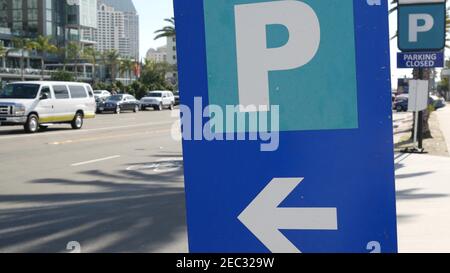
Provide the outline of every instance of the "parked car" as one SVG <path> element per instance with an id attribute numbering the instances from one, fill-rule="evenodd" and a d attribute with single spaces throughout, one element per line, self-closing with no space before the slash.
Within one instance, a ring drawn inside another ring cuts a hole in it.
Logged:
<path id="1" fill-rule="evenodd" d="M 436 110 L 439 109 L 446 107 L 446 104 L 445 99 L 439 97 L 434 95 L 430 96 L 430 97 L 432 104 Z"/>
<path id="2" fill-rule="evenodd" d="M 174 104 L 175 106 L 180 105 L 180 97 L 179 92 L 175 92 L 174 94 L 175 104 Z"/>
<path id="3" fill-rule="evenodd" d="M 102 106 L 99 107 L 99 113 L 106 112 L 113 112 L 117 114 L 119 114 L 124 111 L 129 111 L 138 112 L 140 108 L 140 104 L 138 100 L 134 99 L 136 98 L 131 95 L 123 94 L 119 95 L 114 95 L 110 97 L 104 102 Z"/>
<path id="4" fill-rule="evenodd" d="M 101 108 L 104 108 L 104 105 L 106 101 L 111 97 L 109 96 L 110 97 L 101 98 L 99 97 L 95 98 L 96 102 L 96 113 L 101 113 Z"/>
<path id="5" fill-rule="evenodd" d="M 96 99 L 99 98 L 104 100 L 111 96 L 111 93 L 109 91 L 105 90 L 94 90 L 94 95 Z"/>
<path id="6" fill-rule="evenodd" d="M 92 88 L 89 84 L 73 82 L 56 82 L 36 81 L 34 82 L 19 82 L 6 85 L 0 93 L 0 124 L 3 126 L 23 125 L 26 132 L 31 133 L 35 133 L 40 129 L 46 129 L 49 125 L 56 124 L 66 123 L 71 125 L 73 129 L 81 129 L 85 118 L 94 118 L 96 105 Z"/>
<path id="7" fill-rule="evenodd" d="M 404 95 L 397 96 L 394 102 L 394 109 L 398 111 L 399 112 L 404 112 L 408 111 L 409 96 L 408 94 L 404 94 Z M 445 107 L 446 103 L 444 99 L 433 95 L 431 95 L 428 100 L 428 104 L 433 106 L 435 109 L 439 109 Z"/>
<path id="8" fill-rule="evenodd" d="M 170 91 L 153 91 L 148 93 L 147 94 L 147 95 L 141 99 L 140 103 L 141 105 L 141 109 L 144 110 L 147 108 L 153 108 L 156 110 L 161 111 L 165 108 L 167 108 L 173 110 L 175 105 L 175 98 L 172 92 Z"/>
<path id="9" fill-rule="evenodd" d="M 408 111 L 408 103 L 409 95 L 405 94 L 401 95 L 400 95 L 395 98 L 393 105 L 394 110 L 398 111 L 399 112 L 404 112 Z"/>

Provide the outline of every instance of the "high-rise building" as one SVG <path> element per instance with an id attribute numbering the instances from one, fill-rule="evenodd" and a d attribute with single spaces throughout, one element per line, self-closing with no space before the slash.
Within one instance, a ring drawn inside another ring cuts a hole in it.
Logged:
<path id="1" fill-rule="evenodd" d="M 40 35 L 45 36 L 50 36 L 57 41 L 58 46 L 64 46 L 65 42 L 69 40 L 73 40 L 85 43 L 93 43 L 91 36 L 84 37 L 83 33 L 87 32 L 91 29 L 96 28 L 97 21 L 96 16 L 97 0 L 0 0 L 0 39 L 7 43 L 14 37 L 21 37 L 34 38 Z"/>
<path id="2" fill-rule="evenodd" d="M 177 63 L 176 43 L 176 37 L 167 37 L 167 62 L 172 65 L 176 65 Z"/>
<path id="3" fill-rule="evenodd" d="M 98 17 L 97 15 L 98 29 L 94 33 L 94 38 L 97 42 L 96 49 L 102 52 L 110 50 L 117 50 L 121 57 L 132 58 L 138 61 L 139 57 L 139 17 L 132 0 L 99 0 L 98 7 Z"/>
<path id="4" fill-rule="evenodd" d="M 97 26 L 97 0 L 0 0 L 0 45 L 9 48 L 8 54 L 2 58 L 0 65 L 0 79 L 17 79 L 18 74 L 24 74 L 26 79 L 40 79 L 40 73 L 34 70 L 41 68 L 40 56 L 35 52 L 24 52 L 25 61 L 23 67 L 25 71 L 18 72 L 18 69 L 22 66 L 20 61 L 22 53 L 15 50 L 10 50 L 14 46 L 13 42 L 15 38 L 28 38 L 32 39 L 41 36 L 51 37 L 53 42 L 60 48 L 67 46 L 67 42 L 74 41 L 78 43 L 82 46 L 94 44 L 92 32 Z M 59 57 L 55 55 L 50 56 L 44 55 L 47 64 L 56 65 L 62 61 Z M 71 65 L 67 64 L 69 70 Z M 76 64 L 75 67 L 80 66 L 82 65 Z"/>
<path id="5" fill-rule="evenodd" d="M 96 31 L 94 31 L 94 38 L 96 41 L 96 49 L 101 52 L 104 52 L 110 50 L 116 50 L 122 54 L 126 49 L 126 39 L 124 31 L 124 17 L 122 12 L 114 10 L 116 9 L 100 1 L 99 3 L 97 20 L 98 24 L 98 27 Z"/>

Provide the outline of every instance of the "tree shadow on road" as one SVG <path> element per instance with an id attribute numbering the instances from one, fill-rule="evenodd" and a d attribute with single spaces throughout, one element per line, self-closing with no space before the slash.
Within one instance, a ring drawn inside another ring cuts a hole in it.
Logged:
<path id="1" fill-rule="evenodd" d="M 68 190 L 63 193 L 55 193 L 28 195 L 0 195 L 0 202 L 1 206 L 18 204 L 21 208 L 13 208 L 0 210 L 0 252 L 64 252 L 68 241 L 79 241 L 84 252 L 106 252 L 110 253 L 133 252 L 155 252 L 159 251 L 168 244 L 172 243 L 186 230 L 184 191 L 181 169 L 161 173 L 150 173 L 146 171 L 131 171 L 122 170 L 115 173 L 107 173 L 100 171 L 82 172 L 88 176 L 89 180 L 63 179 L 42 179 L 29 182 L 36 184 L 54 184 L 66 186 Z M 92 192 L 71 192 L 71 187 L 80 186 L 92 187 Z"/>
<path id="2" fill-rule="evenodd" d="M 447 194 L 443 194 L 421 193 L 419 192 L 423 189 L 416 188 L 414 189 L 410 189 L 397 191 L 397 200 L 405 200 L 422 199 L 441 198 L 449 197 L 449 195 Z"/>

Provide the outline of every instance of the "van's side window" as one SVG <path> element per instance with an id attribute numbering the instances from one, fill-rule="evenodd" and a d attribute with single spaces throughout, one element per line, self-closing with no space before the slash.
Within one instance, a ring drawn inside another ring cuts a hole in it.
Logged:
<path id="1" fill-rule="evenodd" d="M 46 94 L 46 97 L 50 99 L 51 98 L 52 98 L 51 92 L 49 87 L 48 86 L 44 86 L 43 88 L 42 86 L 41 93 L 41 97 L 44 94 Z"/>
<path id="2" fill-rule="evenodd" d="M 87 84 L 87 88 L 89 95 L 89 97 L 92 97 L 90 98 L 94 97 L 94 92 L 89 84 L 88 86 Z"/>
<path id="3" fill-rule="evenodd" d="M 60 85 L 58 86 L 54 85 L 53 88 L 56 100 L 57 99 L 68 99 L 70 98 L 69 93 L 66 86 Z"/>
<path id="4" fill-rule="evenodd" d="M 69 86 L 70 94 L 71 94 L 71 98 L 87 98 L 87 94 L 85 88 L 82 86 Z"/>

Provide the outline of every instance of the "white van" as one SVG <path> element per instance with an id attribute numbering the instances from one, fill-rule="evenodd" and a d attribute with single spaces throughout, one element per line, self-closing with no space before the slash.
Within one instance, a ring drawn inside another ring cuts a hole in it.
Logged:
<path id="1" fill-rule="evenodd" d="M 96 104 L 93 91 L 89 84 L 73 82 L 55 82 L 37 81 L 35 82 L 20 82 L 8 84 L 0 92 L 0 126 L 19 125 L 23 125 L 26 132 L 31 133 L 37 132 L 39 128 L 44 129 L 53 124 L 59 124 L 64 123 L 71 124 L 73 129 L 81 129 L 83 125 L 83 120 L 87 118 L 95 118 Z"/>

